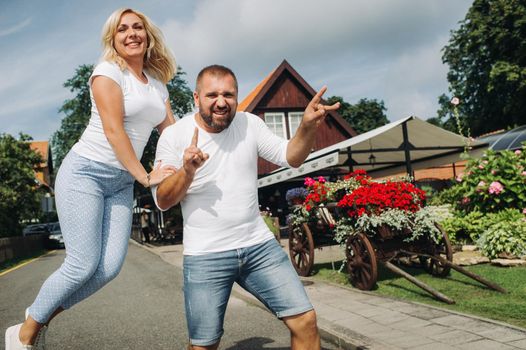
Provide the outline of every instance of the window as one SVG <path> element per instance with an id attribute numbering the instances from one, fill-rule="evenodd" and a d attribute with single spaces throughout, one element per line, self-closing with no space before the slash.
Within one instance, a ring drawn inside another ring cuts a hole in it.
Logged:
<path id="1" fill-rule="evenodd" d="M 265 113 L 264 117 L 266 125 L 277 135 L 281 137 L 286 138 L 285 119 L 285 114 L 280 112 L 278 113 Z"/>
<path id="2" fill-rule="evenodd" d="M 292 138 L 295 134 L 300 124 L 303 117 L 303 112 L 290 112 L 288 115 L 289 126 L 290 134 L 290 138 Z"/>

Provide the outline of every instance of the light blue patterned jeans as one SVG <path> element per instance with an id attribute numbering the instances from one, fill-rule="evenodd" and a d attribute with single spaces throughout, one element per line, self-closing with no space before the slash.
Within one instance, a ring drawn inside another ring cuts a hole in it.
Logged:
<path id="1" fill-rule="evenodd" d="M 126 171 L 94 161 L 90 160 L 70 151 L 62 163 L 57 176 L 55 187 L 55 195 L 57 210 L 66 248 L 66 257 L 61 267 L 44 282 L 36 299 L 29 309 L 29 313 L 33 319 L 40 323 L 46 323 L 55 310 L 60 307 L 67 309 L 91 295 L 117 276 L 123 264 L 131 231 L 134 178 Z"/>

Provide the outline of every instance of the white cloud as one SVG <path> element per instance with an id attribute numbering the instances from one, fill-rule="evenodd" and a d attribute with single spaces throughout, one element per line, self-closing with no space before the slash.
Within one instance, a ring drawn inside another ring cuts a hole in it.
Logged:
<path id="1" fill-rule="evenodd" d="M 441 64 L 439 51 L 449 36 L 449 32 L 464 15 L 473 0 L 325 0 L 321 2 L 297 0 L 202 0 L 195 2 L 188 0 L 173 1 L 157 0 L 146 3 L 132 0 L 130 4 L 142 10 L 160 26 L 179 63 L 186 72 L 189 85 L 192 89 L 196 74 L 203 66 L 214 63 L 226 64 L 238 74 L 241 99 L 286 58 L 315 90 L 327 83 L 329 89 L 327 95 L 339 95 L 352 104 L 361 98 L 374 98 L 385 101 L 391 120 L 413 113 L 426 118 L 435 113 L 437 96 L 447 88 L 445 67 Z M 34 135 L 53 134 L 61 116 L 56 112 L 69 93 L 62 85 L 80 64 L 95 63 L 100 53 L 99 37 L 102 24 L 116 5 L 98 0 L 90 2 L 63 2 L 51 0 L 45 6 L 36 0 L 23 0 L 13 3 L 10 10 L 0 11 L 0 23 L 13 23 L 5 20 L 19 21 L 8 28 L 0 28 L 0 37 L 4 54 L 0 57 L 0 77 L 1 129 L 6 129 L 8 123 L 24 125 L 22 131 Z M 130 2 L 120 0 L 119 4 L 129 6 Z M 23 13 L 26 18 L 16 18 Z M 31 115 L 34 123 L 28 122 Z"/>
<path id="2" fill-rule="evenodd" d="M 0 112 L 0 121 L 7 121 L 12 118 L 13 114 L 23 115 L 24 114 L 28 117 L 32 118 L 36 117 L 31 113 L 26 112 L 45 107 L 47 108 L 51 103 L 58 101 L 64 101 L 65 99 L 70 97 L 68 92 L 64 89 L 60 89 L 62 90 L 51 93 L 50 91 L 42 91 L 42 93 L 39 97 L 29 100 L 21 98 L 17 101 L 12 101 L 15 103 L 11 103 L 8 108 L 3 108 Z M 56 110 L 60 109 L 60 104 L 56 106 Z M 18 118 L 17 122 L 21 120 Z"/>
<path id="3" fill-rule="evenodd" d="M 325 83 L 329 85 L 329 94 L 340 95 L 351 103 L 360 98 L 376 98 L 386 102 L 390 119 L 397 119 L 414 111 L 427 116 L 435 111 L 436 99 L 446 86 L 446 71 L 440 60 L 440 49 L 446 42 L 446 37 L 465 12 L 459 12 L 459 1 L 371 0 L 353 0 L 349 1 L 331 0 L 324 1 L 322 8 L 318 2 L 285 0 L 249 1 L 226 0 L 222 1 L 205 0 L 198 3 L 191 18 L 169 20 L 162 25 L 163 31 L 180 64 L 187 73 L 191 86 L 199 69 L 208 64 L 219 63 L 227 65 L 235 71 L 240 81 L 240 96 L 244 97 L 261 80 L 284 59 L 288 60 L 299 73 L 316 89 Z M 418 97 L 420 102 L 407 105 L 409 101 Z M 460 4 L 467 8 L 469 1 L 465 0 Z"/>
<path id="4" fill-rule="evenodd" d="M 422 46 L 415 50 L 407 52 L 399 56 L 391 64 L 388 72 L 385 77 L 385 97 L 388 102 L 386 106 L 392 120 L 400 119 L 409 115 L 416 115 L 423 119 L 427 119 L 435 116 L 438 108 L 438 104 L 437 100 L 439 95 L 447 91 L 447 83 L 446 79 L 447 71 L 447 67 L 441 62 L 441 50 L 447 42 L 447 37 L 441 37 L 426 46 Z"/>
<path id="5" fill-rule="evenodd" d="M 0 30 L 0 37 L 2 37 L 10 35 L 16 33 L 20 31 L 32 23 L 32 18 L 28 18 L 24 20 L 9 28 Z"/>

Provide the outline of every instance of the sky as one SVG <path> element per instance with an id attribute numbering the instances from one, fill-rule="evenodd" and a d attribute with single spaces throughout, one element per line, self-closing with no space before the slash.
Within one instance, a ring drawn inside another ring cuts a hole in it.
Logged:
<path id="1" fill-rule="evenodd" d="M 16 135 L 20 132 L 28 134 L 36 140 L 50 140 L 65 114 L 58 112 L 64 101 L 75 96 L 63 85 L 81 64 L 97 64 L 101 53 L 100 35 L 103 24 L 113 11 L 121 7 L 129 7 L 145 13 L 163 32 L 168 46 L 174 54 L 178 65 L 185 71 L 189 87 L 193 90 L 197 73 L 204 66 L 217 63 L 230 67 L 238 77 L 240 102 L 262 80 L 285 59 L 316 90 L 327 84 L 326 97 L 337 95 L 352 104 L 363 98 L 383 100 L 387 109 L 386 114 L 390 122 L 413 114 L 424 120 L 436 116 L 438 96 L 448 92 L 447 73 L 448 67 L 442 63 L 442 49 L 448 42 L 452 30 L 457 30 L 473 0 L 195 0 L 68 1 L 64 0 L 0 0 L 0 133 Z"/>

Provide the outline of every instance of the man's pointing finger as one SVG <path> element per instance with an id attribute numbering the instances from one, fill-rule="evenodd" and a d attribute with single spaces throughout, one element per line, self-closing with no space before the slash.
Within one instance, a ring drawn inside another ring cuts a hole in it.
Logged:
<path id="1" fill-rule="evenodd" d="M 194 132 L 191 143 L 191 146 L 193 146 L 197 147 L 198 139 L 198 129 L 197 126 L 194 130 Z"/>

